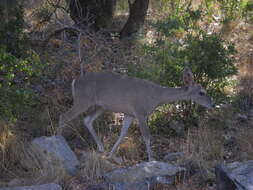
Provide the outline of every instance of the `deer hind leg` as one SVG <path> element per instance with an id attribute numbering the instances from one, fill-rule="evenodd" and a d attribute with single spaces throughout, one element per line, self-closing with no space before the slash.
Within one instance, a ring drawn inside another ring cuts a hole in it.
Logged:
<path id="1" fill-rule="evenodd" d="M 89 115 L 85 117 L 83 121 L 85 126 L 86 126 L 89 131 L 93 137 L 97 145 L 99 152 L 104 152 L 105 150 L 103 145 L 100 139 L 96 133 L 93 127 L 93 122 L 105 111 L 101 108 L 100 108 L 96 110 Z"/>
<path id="2" fill-rule="evenodd" d="M 81 106 L 83 107 L 75 105 L 72 108 L 65 113 L 61 115 L 60 114 L 59 123 L 59 127 L 57 131 L 57 135 L 61 135 L 62 133 L 63 128 L 65 127 L 66 123 L 70 121 L 76 117 L 80 114 L 86 111 L 89 108 L 86 106 Z"/>
<path id="3" fill-rule="evenodd" d="M 115 152 L 125 136 L 126 136 L 128 130 L 133 120 L 133 117 L 129 116 L 130 115 L 125 115 L 124 118 L 122 128 L 120 134 L 120 136 L 114 145 L 110 153 L 109 154 L 109 158 L 112 157 L 113 157 L 114 152 Z"/>
<path id="4" fill-rule="evenodd" d="M 153 161 L 154 160 L 151 148 L 150 141 L 150 134 L 147 123 L 147 119 L 144 117 L 139 117 L 138 120 L 141 133 L 143 137 L 143 139 L 145 143 L 146 148 L 148 155 L 148 157 L 149 161 Z"/>

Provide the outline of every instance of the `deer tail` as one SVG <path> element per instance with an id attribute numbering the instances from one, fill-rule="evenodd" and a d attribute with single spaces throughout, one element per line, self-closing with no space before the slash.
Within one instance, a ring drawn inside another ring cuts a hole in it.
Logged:
<path id="1" fill-rule="evenodd" d="M 75 88 L 75 80 L 76 82 L 75 78 L 72 82 L 72 96 L 75 97 L 75 91 L 74 86 Z"/>

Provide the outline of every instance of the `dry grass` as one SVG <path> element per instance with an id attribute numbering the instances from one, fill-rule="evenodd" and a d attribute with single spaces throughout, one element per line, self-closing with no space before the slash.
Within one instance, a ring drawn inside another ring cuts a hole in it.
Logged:
<path id="1" fill-rule="evenodd" d="M 240 149 L 240 160 L 251 160 L 253 157 L 253 127 L 252 129 L 253 124 L 252 122 L 252 125 L 250 127 L 246 128 L 239 133 L 238 138 L 238 142 Z"/>
<path id="2" fill-rule="evenodd" d="M 0 178 L 7 182 L 11 178 L 16 178 L 20 180 L 12 184 L 37 184 L 51 182 L 66 182 L 65 189 L 84 189 L 87 185 L 101 182 L 103 174 L 117 166 L 112 164 L 101 155 L 91 150 L 83 155 L 82 165 L 79 174 L 74 178 L 62 180 L 64 175 L 61 171 L 54 168 L 43 170 L 38 165 L 36 170 L 26 171 L 17 163 L 21 155 L 29 158 L 30 154 L 25 151 L 26 143 L 27 138 L 21 138 L 19 132 L 14 132 L 11 126 L 5 123 L 0 123 Z M 33 136 L 50 135 L 54 134 L 57 123 L 58 117 L 62 112 L 66 111 L 71 104 L 70 84 L 73 78 L 79 76 L 80 65 L 77 54 L 76 49 L 63 38 L 59 40 L 51 40 L 46 53 L 42 54 L 42 58 L 49 63 L 45 73 L 54 81 L 63 81 L 64 85 L 52 86 L 45 89 L 46 105 L 43 109 L 39 109 L 40 114 L 33 118 L 31 124 L 25 123 L 20 124 Z M 187 163 L 188 159 L 196 162 L 205 179 L 214 177 L 212 169 L 215 164 L 222 161 L 226 151 L 224 145 L 224 136 L 226 132 L 225 128 L 231 127 L 235 119 L 231 112 L 225 111 L 224 115 L 217 114 L 216 116 L 220 128 L 216 126 L 217 122 L 214 123 L 204 119 L 200 124 L 200 128 L 190 129 L 186 137 L 176 137 L 170 138 L 159 135 L 153 137 L 153 150 L 160 161 L 166 152 L 184 151 L 186 156 L 177 162 L 181 164 Z M 104 43 L 98 40 L 96 45 L 83 37 L 82 41 L 85 59 L 87 59 L 87 63 L 84 68 L 88 71 L 113 70 L 119 72 L 126 69 L 126 64 L 135 64 L 139 62 L 144 62 L 139 53 L 138 45 L 129 43 L 123 43 L 116 40 Z M 253 69 L 253 62 L 252 43 L 244 39 L 241 28 L 237 22 L 231 22 L 230 25 L 223 27 L 224 33 L 234 34 L 238 30 L 238 37 L 233 41 L 237 43 L 238 56 L 239 58 L 240 82 L 238 85 L 238 92 L 241 96 L 240 101 L 243 107 L 247 108 L 253 102 L 253 81 L 252 77 Z M 124 165 L 131 165 L 143 160 L 147 161 L 145 147 L 139 132 L 133 131 L 124 140 L 117 152 L 118 156 L 122 157 L 124 161 Z M 252 159 L 253 155 L 253 130 L 249 128 L 242 128 L 242 126 L 236 126 L 240 128 L 240 132 L 235 134 L 241 151 L 236 158 L 241 159 Z M 103 126 L 99 123 L 104 129 L 99 129 L 107 150 L 109 151 L 118 138 L 119 129 L 111 129 L 110 126 Z M 182 181 L 175 187 L 156 187 L 155 190 L 182 190 L 199 189 L 204 190 L 212 188 L 199 188 L 198 186 L 200 179 L 196 179 L 199 181 Z M 80 122 L 72 122 L 72 125 L 80 125 Z M 46 29 L 43 33 L 48 32 L 53 25 Z M 79 137 L 80 133 L 71 128 Z M 248 39 L 249 41 L 252 37 L 252 32 Z M 2 186 L 8 185 L 8 183 L 3 183 Z M 91 145 L 94 141 L 86 143 Z M 82 139 L 84 142 L 88 139 Z"/>
<path id="3" fill-rule="evenodd" d="M 18 177 L 22 172 L 22 168 L 16 166 L 19 160 L 20 160 L 20 156 L 24 149 L 25 149 L 26 143 L 24 139 L 17 135 L 13 132 L 13 126 L 5 122 L 1 121 L 0 124 L 0 172 L 0 178 L 7 179 L 10 177 Z"/>
<path id="4" fill-rule="evenodd" d="M 240 108 L 244 110 L 244 111 L 248 111 L 248 110 L 253 108 L 253 50 L 252 52 L 248 52 L 244 55 L 246 56 L 242 58 L 242 62 L 239 67 L 239 75 L 240 73 L 238 88 L 237 86 L 238 91 L 239 101 Z"/>
<path id="5" fill-rule="evenodd" d="M 1 162 L 2 165 L 6 165 L 9 158 L 7 156 L 8 152 L 9 152 L 13 145 L 11 144 L 15 143 L 16 139 L 16 138 L 12 131 L 11 130 L 11 126 L 10 126 L 6 123 L 2 121 L 0 121 L 0 150 L 2 159 Z"/>
<path id="6" fill-rule="evenodd" d="M 145 160 L 144 156 L 145 157 L 146 156 L 145 147 L 140 134 L 136 134 L 133 132 L 134 133 L 129 133 L 128 136 L 125 137 L 115 153 L 116 156 L 121 158 L 123 161 L 123 165 L 131 165 L 141 160 Z M 105 147 L 108 152 L 111 151 L 112 148 L 114 144 L 115 144 L 119 137 L 119 131 L 121 128 L 121 126 L 120 126 L 117 131 L 112 131 L 111 132 L 104 135 L 104 141 Z"/>
<path id="7" fill-rule="evenodd" d="M 42 166 L 37 161 L 28 147 L 29 145 L 27 136 L 25 136 L 18 130 L 13 126 L 1 121 L 0 124 L 0 177 L 1 181 L 0 186 L 20 186 L 36 184 L 50 183 L 55 182 L 59 182 L 65 179 L 66 174 L 58 168 L 53 167 L 47 168 L 42 169 Z"/>
<path id="8" fill-rule="evenodd" d="M 81 164 L 79 173 L 74 177 L 66 182 L 64 185 L 66 189 L 71 190 L 75 190 L 84 189 L 88 186 L 94 184 L 98 184 L 102 182 L 103 182 L 103 175 L 108 172 L 118 167 L 109 161 L 107 159 L 104 155 L 96 152 L 97 151 L 92 150 L 88 152 L 81 152 L 82 155 L 80 159 L 82 164 Z"/>
<path id="9" fill-rule="evenodd" d="M 139 143 L 142 141 L 142 137 L 140 135 L 139 137 L 132 135 L 134 136 L 131 136 L 125 137 L 124 141 L 120 146 L 118 150 L 118 155 L 124 159 L 125 163 L 130 163 L 132 164 L 138 160 L 142 160 L 143 158 L 142 154 L 141 153 L 143 148 L 145 149 L 142 144 L 144 143 Z M 146 154 L 146 152 L 143 153 Z"/>
<path id="10" fill-rule="evenodd" d="M 200 185 L 201 178 L 200 180 L 199 176 L 196 175 L 192 177 L 191 178 L 179 183 L 177 183 L 174 185 L 164 185 L 160 184 L 155 186 L 153 190 L 215 190 L 216 188 L 212 186 L 206 185 Z"/>
<path id="11" fill-rule="evenodd" d="M 90 181 L 98 181 L 102 179 L 104 174 L 115 168 L 116 166 L 109 162 L 106 157 L 102 154 L 98 153 L 94 150 L 92 151 L 86 153 L 86 151 L 83 156 L 84 158 L 83 157 L 84 162 L 82 164 L 80 172 L 80 175 L 84 177 Z"/>
<path id="12" fill-rule="evenodd" d="M 199 170 L 203 175 L 203 177 L 207 179 L 210 178 L 214 178 L 214 174 L 209 170 L 214 167 L 217 163 L 222 161 L 223 160 L 224 150 L 224 139 L 221 134 L 219 130 L 212 128 L 210 128 L 207 124 L 203 124 L 199 129 L 189 129 L 184 150 L 185 153 L 186 151 L 187 159 L 193 160 L 198 166 Z"/>

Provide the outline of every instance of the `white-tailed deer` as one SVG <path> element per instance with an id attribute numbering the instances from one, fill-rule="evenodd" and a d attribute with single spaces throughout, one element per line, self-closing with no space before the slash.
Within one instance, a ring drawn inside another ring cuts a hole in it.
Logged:
<path id="1" fill-rule="evenodd" d="M 149 115 L 160 105 L 180 100 L 192 100 L 199 104 L 208 108 L 213 107 L 213 102 L 199 84 L 194 84 L 193 75 L 190 69 L 186 68 L 183 73 L 183 79 L 186 86 L 178 88 L 166 88 L 149 81 L 132 77 L 124 76 L 108 72 L 88 73 L 72 82 L 72 93 L 74 101 L 73 107 L 67 112 L 60 116 L 58 134 L 60 134 L 66 122 L 70 121 L 82 113 L 86 111 L 91 107 L 96 107 L 95 111 L 84 118 L 84 123 L 96 142 L 99 151 L 104 152 L 104 147 L 101 141 L 97 135 L 92 125 L 94 120 L 106 110 L 124 113 L 123 125 L 120 133 L 120 137 L 114 145 L 108 157 L 112 157 L 115 151 L 116 151 L 122 140 L 126 135 L 129 128 L 134 118 L 136 118 L 146 145 L 149 160 L 153 160 L 150 144 L 150 136 L 147 121 Z"/>

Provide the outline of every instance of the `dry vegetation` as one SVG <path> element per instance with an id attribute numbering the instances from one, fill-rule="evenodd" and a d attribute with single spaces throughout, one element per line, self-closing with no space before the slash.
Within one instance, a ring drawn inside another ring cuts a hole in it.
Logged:
<path id="1" fill-rule="evenodd" d="M 253 88 L 253 40 L 252 25 L 236 21 L 226 32 L 226 37 L 235 43 L 238 52 L 236 58 L 239 71 L 237 78 L 238 83 L 235 89 L 229 89 L 230 92 L 239 94 L 238 105 L 224 105 L 208 113 L 203 120 L 198 122 L 199 128 L 191 127 L 184 136 L 153 135 L 153 147 L 157 159 L 162 160 L 164 155 L 169 152 L 185 152 L 184 157 L 175 163 L 188 167 L 194 174 L 190 179 L 180 179 L 175 187 L 156 186 L 154 190 L 209 190 L 213 189 L 214 177 L 213 167 L 218 163 L 253 159 L 253 112 L 252 108 Z M 29 153 L 25 152 L 26 142 L 38 136 L 55 134 L 59 115 L 70 107 L 71 103 L 70 84 L 72 80 L 80 75 L 80 64 L 77 54 L 77 45 L 71 41 L 66 39 L 64 35 L 52 38 L 45 49 L 41 45 L 38 33 L 45 35 L 57 28 L 57 24 L 52 22 L 40 28 L 38 32 L 33 34 L 32 45 L 40 55 L 46 67 L 43 78 L 38 84 L 37 88 L 42 88 L 42 92 L 39 98 L 41 104 L 34 108 L 33 114 L 26 116 L 13 127 L 11 124 L 0 122 L 0 186 L 13 185 L 39 184 L 53 181 L 58 182 L 61 175 L 61 171 L 50 170 L 45 172 L 39 168 L 35 171 L 29 171 L 19 164 L 20 156 L 27 156 L 29 161 Z M 138 129 L 135 124 L 117 152 L 118 156 L 123 158 L 123 165 L 113 164 L 95 151 L 94 141 L 86 130 L 82 126 L 81 117 L 71 122 L 64 133 L 73 150 L 83 162 L 78 176 L 60 181 L 64 185 L 66 190 L 82 189 L 88 185 L 102 181 L 102 176 L 105 172 L 117 167 L 135 164 L 146 159 L 145 148 Z M 87 36 L 83 36 L 80 40 L 86 61 L 85 71 L 113 70 L 124 74 L 128 64 L 136 64 L 144 62 L 145 58 L 141 57 L 141 51 L 138 43 L 115 40 L 109 41 L 104 40 L 102 36 L 97 35 L 91 41 Z M 96 127 L 106 146 L 106 150 L 110 149 L 117 138 L 119 133 L 119 126 L 114 115 L 108 113 L 96 122 Z M 29 24 L 33 25 L 34 20 L 29 20 Z M 149 29 L 148 22 L 145 29 Z"/>

